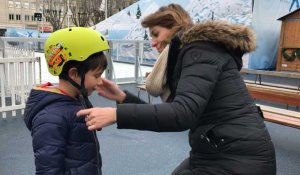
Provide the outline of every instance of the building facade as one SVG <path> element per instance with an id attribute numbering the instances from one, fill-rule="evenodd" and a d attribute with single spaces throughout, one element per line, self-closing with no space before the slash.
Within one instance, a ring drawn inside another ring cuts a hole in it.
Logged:
<path id="1" fill-rule="evenodd" d="M 34 16 L 35 13 L 42 12 L 40 11 L 42 8 L 42 4 L 38 2 L 40 1 L 34 0 L 0 0 L 0 35 L 3 35 L 3 32 L 8 28 L 12 28 L 33 29 L 37 29 L 40 27 L 41 30 L 47 31 L 45 29 L 49 30 L 49 27 L 51 30 L 51 27 L 49 23 L 45 22 L 45 24 L 41 24 L 45 21 L 44 20 L 38 21 Z M 46 26 L 43 28 L 41 28 L 42 26 Z"/>
<path id="2" fill-rule="evenodd" d="M 44 19 L 43 17 L 41 21 L 36 19 L 34 13 L 42 13 L 43 9 L 43 0 L 0 0 L 0 36 L 3 36 L 7 28 L 11 28 L 32 29 L 38 30 L 45 32 L 51 32 L 52 28 L 51 24 Z M 107 15 L 108 17 L 120 11 L 126 7 L 139 0 L 107 0 Z M 66 18 L 64 22 L 67 22 Z"/>

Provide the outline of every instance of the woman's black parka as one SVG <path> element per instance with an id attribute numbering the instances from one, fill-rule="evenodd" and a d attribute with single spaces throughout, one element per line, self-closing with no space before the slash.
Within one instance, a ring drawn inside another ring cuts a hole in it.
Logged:
<path id="1" fill-rule="evenodd" d="M 117 124 L 119 129 L 135 129 L 162 132 L 190 130 L 189 135 L 189 141 L 191 148 L 190 154 L 191 174 L 216 174 L 271 175 L 276 174 L 276 164 L 274 147 L 264 122 L 262 114 L 253 101 L 239 72 L 242 66 L 242 56 L 255 49 L 255 39 L 250 29 L 244 26 L 217 21 L 211 21 L 196 25 L 182 35 L 174 37 L 171 42 L 168 60 L 167 82 L 172 94 L 167 103 L 155 104 L 131 104 L 143 102 L 138 99 L 128 92 L 124 103 L 117 106 Z"/>

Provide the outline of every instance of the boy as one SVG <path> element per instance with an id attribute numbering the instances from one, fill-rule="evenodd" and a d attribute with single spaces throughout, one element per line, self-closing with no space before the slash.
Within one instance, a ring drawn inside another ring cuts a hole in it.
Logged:
<path id="1" fill-rule="evenodd" d="M 107 66 L 107 61 L 103 51 L 108 50 L 109 46 L 105 38 L 98 32 L 88 28 L 74 27 L 59 30 L 50 35 L 45 44 L 45 56 L 47 63 L 49 72 L 55 76 L 59 76 L 59 84 L 55 86 L 49 83 L 39 86 L 33 88 L 28 99 L 25 110 L 24 117 L 25 124 L 31 132 L 33 148 L 35 158 L 36 174 L 53 174 L 57 175 L 62 174 L 78 174 L 101 175 L 101 168 L 102 164 L 97 137 L 95 132 L 88 131 L 83 118 L 76 118 L 76 112 L 83 108 L 90 108 L 92 106 L 87 97 L 95 90 L 96 86 L 102 83 L 101 75 Z"/>

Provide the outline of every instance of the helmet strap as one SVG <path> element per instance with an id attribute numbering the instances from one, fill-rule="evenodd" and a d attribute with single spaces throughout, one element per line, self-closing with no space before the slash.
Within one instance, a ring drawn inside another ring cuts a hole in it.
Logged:
<path id="1" fill-rule="evenodd" d="M 72 79 L 67 75 L 65 78 L 75 87 L 80 91 L 79 98 L 79 100 L 82 106 L 87 109 L 87 108 L 91 108 L 93 107 L 91 103 L 88 98 L 88 93 L 84 85 L 85 77 L 85 73 L 82 69 L 80 72 L 79 70 L 79 74 L 81 78 L 81 82 L 80 85 L 78 84 Z"/>
<path id="2" fill-rule="evenodd" d="M 88 98 L 88 93 L 84 85 L 85 77 L 85 71 L 82 70 L 78 73 L 80 73 L 81 81 L 80 89 L 79 89 L 81 93 L 80 93 L 79 97 L 79 101 L 80 101 L 83 107 L 87 109 L 87 108 L 91 108 L 93 107 L 91 103 Z"/>

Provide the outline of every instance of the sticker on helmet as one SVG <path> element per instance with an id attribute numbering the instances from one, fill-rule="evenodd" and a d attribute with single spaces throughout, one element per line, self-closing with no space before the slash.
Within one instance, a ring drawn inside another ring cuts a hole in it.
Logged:
<path id="1" fill-rule="evenodd" d="M 63 65 L 63 63 L 67 61 L 68 59 L 68 55 L 70 55 L 71 54 L 67 53 L 67 48 L 63 47 L 63 42 L 62 42 L 55 45 L 51 45 L 47 51 L 48 56 L 49 60 L 48 61 L 49 69 L 53 69 L 51 70 L 55 73 L 57 73 L 57 69 Z"/>

